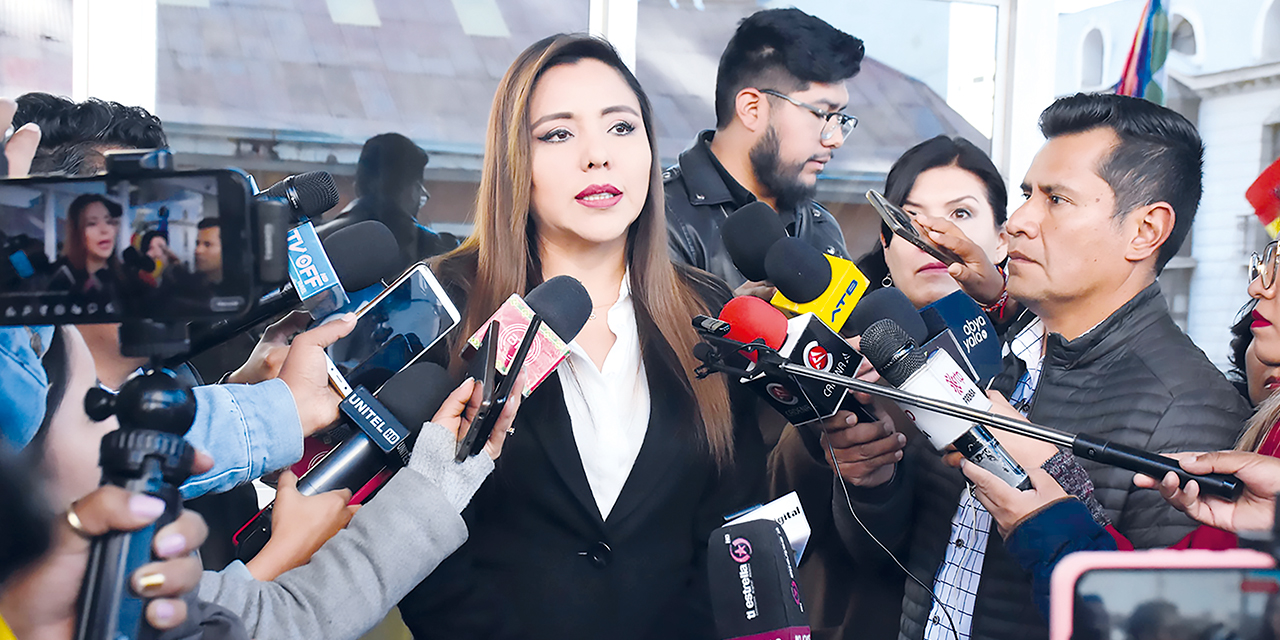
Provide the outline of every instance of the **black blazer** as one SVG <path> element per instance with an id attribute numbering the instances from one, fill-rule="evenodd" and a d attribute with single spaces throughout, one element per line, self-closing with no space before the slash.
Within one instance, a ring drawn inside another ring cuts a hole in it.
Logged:
<path id="1" fill-rule="evenodd" d="M 523 404 L 494 471 L 463 512 L 471 534 L 467 542 L 400 603 L 402 617 L 416 638 L 714 638 L 707 586 L 705 554 L 709 533 L 724 523 L 723 516 L 760 502 L 765 496 L 763 444 L 751 399 L 732 385 L 735 431 L 735 465 L 717 473 L 699 426 L 693 425 L 691 400 L 651 356 L 657 349 L 645 349 L 652 408 L 648 429 L 637 459 L 607 520 L 600 516 L 577 449 L 558 374 L 553 374 Z"/>

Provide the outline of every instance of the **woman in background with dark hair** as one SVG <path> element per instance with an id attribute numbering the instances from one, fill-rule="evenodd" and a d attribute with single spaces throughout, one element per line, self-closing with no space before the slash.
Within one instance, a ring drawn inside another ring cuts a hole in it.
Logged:
<path id="1" fill-rule="evenodd" d="M 167 234 L 158 230 L 150 230 L 143 234 L 139 247 L 142 253 L 153 260 L 159 266 L 166 268 L 180 262 L 177 256 L 169 247 L 169 239 Z"/>
<path id="2" fill-rule="evenodd" d="M 919 308 L 962 289 L 986 308 L 996 321 L 1009 318 L 1003 272 L 999 267 L 1007 257 L 1003 228 L 1007 215 L 1007 190 L 1003 179 L 987 154 L 964 138 L 937 136 L 906 151 L 892 166 L 886 179 L 885 198 L 911 215 L 935 243 L 951 249 L 964 257 L 966 262 L 948 266 L 906 241 L 896 238 L 888 226 L 881 223 L 881 247 L 858 263 L 872 281 L 872 287 L 896 286 Z"/>
<path id="3" fill-rule="evenodd" d="M 715 314 L 730 295 L 726 286 L 708 274 L 673 265 L 669 253 L 652 108 L 634 76 L 607 42 L 583 35 L 558 35 L 536 42 L 518 56 L 499 85 L 491 111 L 473 234 L 461 247 L 440 259 L 434 269 L 463 313 L 463 325 L 453 335 L 450 356 L 513 293 L 525 294 L 549 278 L 566 274 L 581 281 L 592 299 L 592 315 L 570 346 L 570 357 L 523 403 L 492 478 L 480 489 L 465 513 L 471 539 L 400 604 L 402 616 L 417 638 L 706 638 L 715 636 L 705 572 L 708 536 L 730 514 L 763 498 L 763 445 L 753 412 L 733 409 L 724 377 L 694 378 L 692 348 L 699 340 L 689 321 L 697 313 Z"/>

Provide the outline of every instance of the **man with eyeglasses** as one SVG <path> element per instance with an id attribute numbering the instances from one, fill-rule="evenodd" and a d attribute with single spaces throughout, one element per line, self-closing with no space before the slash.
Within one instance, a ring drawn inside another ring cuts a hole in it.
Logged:
<path id="1" fill-rule="evenodd" d="M 720 58 L 715 95 L 716 129 L 701 132 L 692 144 L 664 174 L 671 251 L 675 260 L 712 272 L 736 289 L 747 282 L 726 252 L 719 230 L 724 219 L 741 207 L 758 199 L 776 209 L 787 232 L 832 255 L 848 258 L 843 233 L 833 216 L 813 200 L 819 174 L 857 124 L 857 118 L 843 112 L 850 97 L 843 82 L 857 74 L 865 51 L 861 41 L 796 8 L 760 11 L 743 20 Z"/>

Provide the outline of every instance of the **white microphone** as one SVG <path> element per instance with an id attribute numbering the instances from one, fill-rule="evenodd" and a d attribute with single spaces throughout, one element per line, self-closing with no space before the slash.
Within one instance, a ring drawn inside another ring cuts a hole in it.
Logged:
<path id="1" fill-rule="evenodd" d="M 973 384 L 968 375 L 945 350 L 939 349 L 931 353 L 917 347 L 911 337 L 893 321 L 885 319 L 873 324 L 862 334 L 861 351 L 881 375 L 896 388 L 921 396 L 965 405 L 988 413 L 993 406 L 984 393 Z M 985 427 L 977 423 L 918 408 L 906 411 L 939 452 L 952 443 L 970 461 L 995 474 L 1012 486 L 1022 490 L 1031 489 L 1031 483 L 1024 470 Z"/>

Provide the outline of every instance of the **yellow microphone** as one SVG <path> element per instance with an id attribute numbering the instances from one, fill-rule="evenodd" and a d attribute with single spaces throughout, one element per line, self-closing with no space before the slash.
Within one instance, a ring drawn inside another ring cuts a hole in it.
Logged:
<path id="1" fill-rule="evenodd" d="M 773 306 L 796 315 L 811 312 L 834 331 L 840 332 L 853 309 L 869 288 L 869 281 L 851 261 L 824 253 L 798 238 L 788 237 L 777 240 L 765 255 L 765 268 L 769 280 L 778 290 L 770 301 Z"/>

